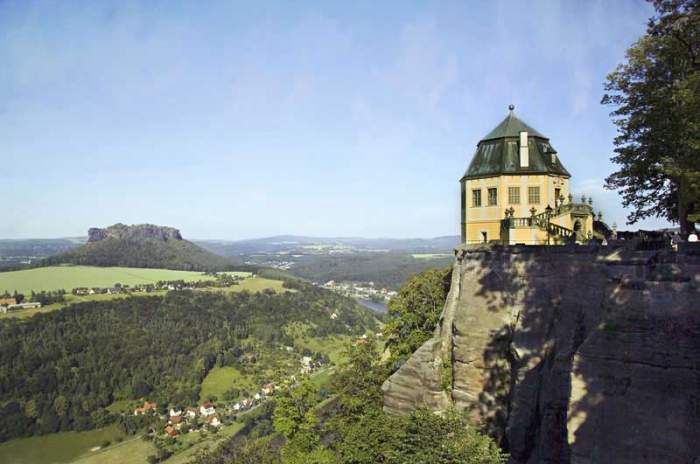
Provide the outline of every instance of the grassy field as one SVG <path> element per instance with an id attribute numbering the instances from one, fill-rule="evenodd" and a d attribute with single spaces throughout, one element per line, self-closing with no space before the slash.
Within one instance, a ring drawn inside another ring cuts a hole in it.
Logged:
<path id="1" fill-rule="evenodd" d="M 27 438 L 14 439 L 0 445 L 0 463 L 7 464 L 58 464 L 71 462 L 80 456 L 91 453 L 91 448 L 97 447 L 106 440 L 116 444 L 116 438 L 125 436 L 114 425 L 107 428 L 83 432 L 64 432 Z"/>
<path id="2" fill-rule="evenodd" d="M 200 401 L 204 402 L 208 397 L 212 395 L 217 397 L 219 401 L 223 400 L 223 393 L 232 388 L 245 389 L 252 393 L 255 392 L 257 387 L 251 377 L 243 375 L 237 368 L 226 366 L 224 367 L 215 367 L 206 376 L 202 383 L 200 397 Z"/>
<path id="3" fill-rule="evenodd" d="M 105 448 L 86 454 L 71 462 L 71 464 L 147 464 L 147 456 L 155 454 L 156 450 L 155 446 L 150 442 L 145 441 L 140 437 L 133 437 L 121 443 L 117 443 Z"/>
<path id="4" fill-rule="evenodd" d="M 208 291 L 214 291 L 235 292 L 248 291 L 253 293 L 268 289 L 278 292 L 289 291 L 295 291 L 283 288 L 283 282 L 279 280 L 275 280 L 261 277 L 253 277 L 242 280 L 238 285 L 224 288 L 215 288 L 201 289 Z"/>
<path id="5" fill-rule="evenodd" d="M 0 319 L 5 318 L 24 318 L 31 317 L 37 314 L 49 312 L 62 308 L 71 303 L 91 301 L 103 301 L 118 298 L 126 298 L 130 296 L 126 294 L 106 294 L 79 296 L 69 294 L 65 296 L 66 302 L 61 304 L 55 304 L 46 306 L 41 308 L 20 310 L 13 311 L 6 313 L 0 313 Z M 200 289 L 196 291 L 210 291 L 239 292 L 243 291 L 256 292 L 268 289 L 278 292 L 295 290 L 284 289 L 281 281 L 257 277 L 244 278 L 238 285 L 226 288 L 216 288 Z M 132 296 L 159 295 L 164 295 L 167 291 L 158 291 L 149 293 L 137 293 Z M 200 276 L 205 277 L 198 273 L 190 273 Z M 185 272 L 183 271 L 166 271 L 169 272 Z M 92 268 L 95 269 L 108 269 L 106 268 Z M 0 273 L 1 278 L 4 273 Z"/>
<path id="6" fill-rule="evenodd" d="M 54 290 L 63 289 L 69 291 L 77 287 L 112 287 L 117 282 L 128 285 L 154 283 L 160 280 L 181 280 L 189 281 L 210 280 L 214 277 L 207 276 L 200 272 L 178 271 L 174 270 L 113 267 L 74 266 L 64 265 L 66 266 L 55 266 L 0 273 L 0 293 L 7 291 L 12 292 L 16 290 L 27 294 L 31 291 Z"/>
<path id="7" fill-rule="evenodd" d="M 347 346 L 353 339 L 353 337 L 342 335 L 336 335 L 338 336 L 318 337 L 300 337 L 295 339 L 294 344 L 299 350 L 306 348 L 314 352 L 321 352 L 327 354 L 332 362 L 337 364 L 344 360 L 343 353 Z"/>

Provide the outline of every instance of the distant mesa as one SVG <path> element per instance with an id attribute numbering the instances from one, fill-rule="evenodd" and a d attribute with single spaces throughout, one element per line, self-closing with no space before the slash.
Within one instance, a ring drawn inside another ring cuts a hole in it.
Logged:
<path id="1" fill-rule="evenodd" d="M 102 266 L 114 266 L 203 271 L 216 271 L 230 269 L 231 263 L 228 259 L 209 252 L 189 241 L 184 240 L 179 230 L 175 228 L 150 224 L 128 225 L 119 223 L 105 228 L 90 228 L 88 232 L 88 241 L 83 245 L 64 253 L 42 260 L 42 265 L 68 264 Z"/>
<path id="2" fill-rule="evenodd" d="M 164 241 L 171 240 L 183 240 L 182 236 L 179 230 L 171 227 L 161 226 L 150 224 L 144 224 L 128 226 L 128 225 L 118 223 L 106 228 L 90 228 L 88 231 L 88 242 L 97 242 L 108 238 L 123 239 L 155 239 Z"/>

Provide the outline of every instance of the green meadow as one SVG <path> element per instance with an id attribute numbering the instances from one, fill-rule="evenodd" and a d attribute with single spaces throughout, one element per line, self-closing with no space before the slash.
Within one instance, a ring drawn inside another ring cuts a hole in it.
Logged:
<path id="1" fill-rule="evenodd" d="M 63 265 L 6 272 L 0 272 L 0 293 L 7 291 L 11 292 L 16 291 L 26 293 L 33 291 L 45 291 L 63 289 L 69 291 L 77 287 L 112 287 L 116 283 L 127 285 L 154 283 L 160 280 L 182 280 L 189 281 L 210 280 L 214 277 L 207 276 L 200 272 L 180 271 L 175 270 L 115 267 L 74 266 Z"/>
<path id="2" fill-rule="evenodd" d="M 26 438 L 15 439 L 0 445 L 0 462 L 4 464 L 59 464 L 71 462 L 83 455 L 94 453 L 91 449 L 98 447 L 105 441 L 109 441 L 117 447 L 116 439 L 125 437 L 114 425 L 106 428 L 82 432 L 64 432 Z"/>
<path id="3" fill-rule="evenodd" d="M 204 401 L 211 396 L 216 396 L 220 402 L 225 392 L 232 388 L 254 392 L 260 387 L 255 384 L 254 379 L 241 373 L 236 367 L 225 366 L 223 367 L 216 367 L 210 370 L 202 382 L 200 396 L 200 401 Z"/>
<path id="4" fill-rule="evenodd" d="M 147 457 L 156 453 L 156 449 L 152 442 L 144 441 L 140 436 L 127 439 L 120 443 L 113 444 L 105 448 L 85 454 L 70 463 L 71 464 L 147 464 Z"/>

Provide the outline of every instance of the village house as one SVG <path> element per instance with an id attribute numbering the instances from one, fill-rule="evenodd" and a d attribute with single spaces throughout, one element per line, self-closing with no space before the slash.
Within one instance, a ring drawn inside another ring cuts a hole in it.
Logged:
<path id="1" fill-rule="evenodd" d="M 188 418 L 193 419 L 198 415 L 198 410 L 195 408 L 189 407 L 186 409 L 186 413 L 185 413 Z"/>
<path id="2" fill-rule="evenodd" d="M 5 307 L 17 304 L 17 302 L 15 298 L 0 298 L 0 306 L 5 306 Z"/>
<path id="3" fill-rule="evenodd" d="M 167 425 L 164 430 L 166 434 L 172 437 L 174 437 L 178 435 L 178 431 L 173 427 L 171 425 Z"/>
<path id="4" fill-rule="evenodd" d="M 213 414 L 213 415 L 206 416 L 205 421 L 208 427 L 209 426 L 217 428 L 221 425 L 221 422 L 218 416 L 219 415 Z"/>
<path id="5" fill-rule="evenodd" d="M 308 374 L 309 373 L 313 370 L 313 365 L 312 358 L 308 356 L 303 356 L 300 361 L 302 365 L 302 373 Z"/>
<path id="6" fill-rule="evenodd" d="M 18 303 L 6 305 L 0 304 L 0 313 L 6 313 L 9 311 L 24 309 L 28 309 L 39 308 L 42 306 L 40 302 L 29 302 L 25 303 Z M 14 297 L 8 299 L 4 299 L 6 302 L 10 300 L 15 301 Z"/>
<path id="7" fill-rule="evenodd" d="M 150 412 L 155 412 L 157 404 L 145 401 L 143 407 L 137 408 L 133 411 L 135 416 L 139 415 L 143 415 Z"/>
<path id="8" fill-rule="evenodd" d="M 215 414 L 216 412 L 215 408 L 213 404 L 209 402 L 207 402 L 200 406 L 200 414 L 203 416 L 209 416 Z"/>
<path id="9" fill-rule="evenodd" d="M 267 396 L 271 395 L 274 393 L 275 387 L 274 383 L 268 383 L 263 386 L 262 389 L 263 394 Z"/>
<path id="10" fill-rule="evenodd" d="M 174 427 L 178 430 L 181 428 L 184 418 L 180 415 L 177 416 L 171 416 L 168 421 L 168 424 L 172 425 Z"/>
<path id="11" fill-rule="evenodd" d="M 173 407 L 175 408 L 170 408 L 169 415 L 172 416 L 181 416 L 182 414 L 182 409 L 179 407 Z"/>

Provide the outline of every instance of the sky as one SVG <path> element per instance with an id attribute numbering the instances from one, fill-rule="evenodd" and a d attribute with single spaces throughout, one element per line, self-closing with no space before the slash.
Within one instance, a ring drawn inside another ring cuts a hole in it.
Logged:
<path id="1" fill-rule="evenodd" d="M 428 237 L 459 234 L 459 183 L 480 139 L 505 117 L 510 103 L 519 117 L 548 137 L 572 176 L 572 191 L 591 196 L 607 222 L 627 229 L 618 193 L 603 190 L 604 178 L 615 169 L 610 160 L 615 129 L 608 116 L 611 109 L 600 104 L 605 76 L 624 60 L 625 50 L 643 34 L 652 7 L 641 1 L 404 1 L 302 2 L 50 1 L 0 1 L 0 238 L 84 236 L 89 227 L 118 223 L 152 223 L 180 228 L 185 238 L 229 240 L 286 234 L 321 236 Z M 631 227 L 664 227 L 664 221 L 651 220 Z"/>

